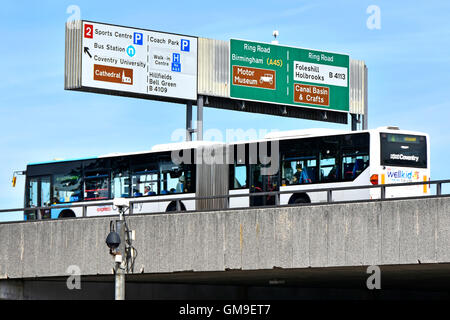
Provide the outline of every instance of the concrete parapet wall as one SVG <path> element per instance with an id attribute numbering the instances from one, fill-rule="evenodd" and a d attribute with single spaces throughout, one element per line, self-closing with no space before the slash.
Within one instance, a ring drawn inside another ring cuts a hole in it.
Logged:
<path id="1" fill-rule="evenodd" d="M 275 208 L 190 213 L 128 216 L 127 220 L 131 229 L 135 229 L 137 238 L 133 245 L 138 251 L 134 273 L 168 273 L 188 271 L 224 271 L 229 269 L 250 270 L 261 270 L 277 268 L 290 269 L 377 265 L 432 263 L 450 263 L 450 198 L 430 198 L 424 199 Z M 58 220 L 0 224 L 0 279 L 11 279 L 68 276 L 68 266 L 75 265 L 80 268 L 82 275 L 103 275 L 112 274 L 113 260 L 105 243 L 109 228 L 109 223 L 115 217 L 98 217 L 94 218 Z"/>

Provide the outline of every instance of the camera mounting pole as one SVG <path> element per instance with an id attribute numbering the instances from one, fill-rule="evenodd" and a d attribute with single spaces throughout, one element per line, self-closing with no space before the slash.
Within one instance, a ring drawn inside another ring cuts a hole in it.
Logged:
<path id="1" fill-rule="evenodd" d="M 116 227 L 122 240 L 118 248 L 119 254 L 115 256 L 115 269 L 114 267 L 115 275 L 115 300 L 125 300 L 125 268 L 126 262 L 125 243 L 126 245 L 125 236 L 124 206 L 118 206 L 119 214 L 119 221 L 116 221 Z"/>
<path id="2" fill-rule="evenodd" d="M 113 221 L 111 221 L 110 232 L 107 237 L 106 242 L 110 249 L 110 253 L 114 256 L 115 289 L 115 300 L 125 300 L 125 274 L 127 269 L 129 256 L 127 249 L 127 241 L 131 247 L 131 242 L 133 239 L 128 239 L 129 235 L 127 231 L 128 230 L 124 216 L 125 212 L 129 207 L 129 200 L 124 198 L 116 198 L 113 205 L 119 210 L 119 220 L 114 221 L 114 229 L 112 225 Z"/>

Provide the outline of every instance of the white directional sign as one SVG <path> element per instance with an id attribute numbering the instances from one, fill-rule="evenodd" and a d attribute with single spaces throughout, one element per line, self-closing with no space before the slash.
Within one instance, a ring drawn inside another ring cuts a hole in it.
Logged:
<path id="1" fill-rule="evenodd" d="M 193 37 L 131 28 L 91 22 L 82 21 L 82 79 L 81 84 L 83 88 L 110 90 L 138 94 L 188 100 L 197 100 L 197 38 Z"/>

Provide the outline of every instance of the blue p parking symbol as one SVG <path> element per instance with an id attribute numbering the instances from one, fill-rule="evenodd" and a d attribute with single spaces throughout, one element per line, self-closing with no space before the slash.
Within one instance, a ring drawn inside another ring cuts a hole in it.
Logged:
<path id="1" fill-rule="evenodd" d="M 138 45 L 143 45 L 143 34 L 141 33 L 134 32 L 133 39 L 133 44 Z"/>
<path id="2" fill-rule="evenodd" d="M 190 41 L 186 39 L 181 39 L 181 51 L 185 51 L 188 52 L 190 51 Z"/>

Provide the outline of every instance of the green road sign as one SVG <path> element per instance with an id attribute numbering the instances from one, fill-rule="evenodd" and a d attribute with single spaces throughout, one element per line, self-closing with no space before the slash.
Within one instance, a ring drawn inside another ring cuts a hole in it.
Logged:
<path id="1" fill-rule="evenodd" d="M 266 102 L 280 104 L 308 107 L 347 112 L 349 111 L 349 56 L 346 55 L 306 49 L 302 49 L 278 45 L 230 39 L 230 71 L 231 79 L 230 94 L 231 98 Z"/>

